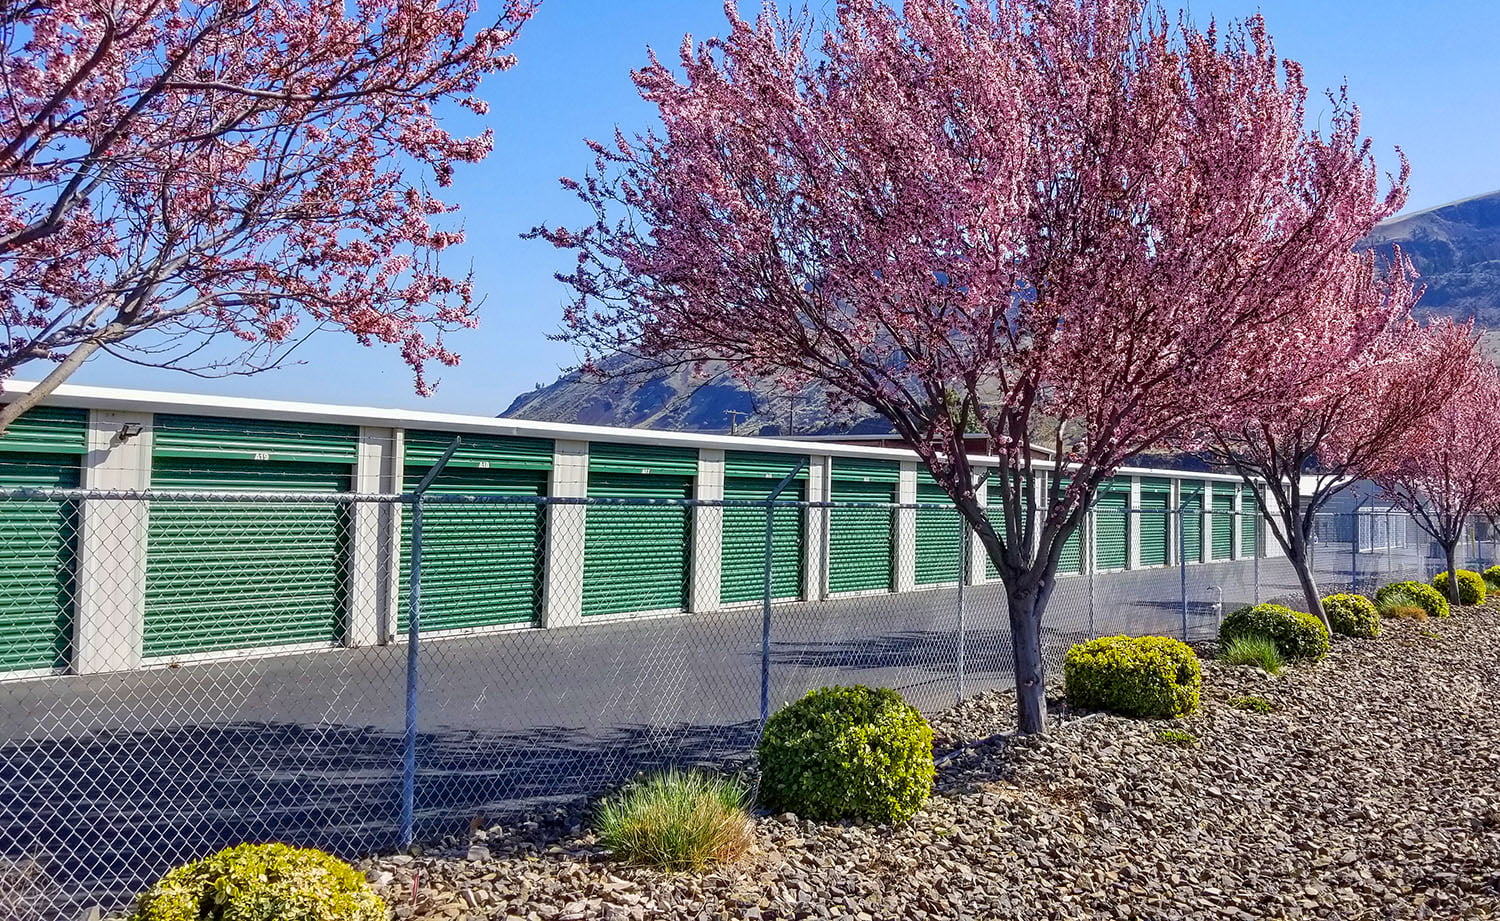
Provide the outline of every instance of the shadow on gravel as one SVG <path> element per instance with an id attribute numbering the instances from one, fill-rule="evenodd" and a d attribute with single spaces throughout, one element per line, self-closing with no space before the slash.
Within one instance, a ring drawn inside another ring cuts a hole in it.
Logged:
<path id="1" fill-rule="evenodd" d="M 172 866 L 242 841 L 279 841 L 317 847 L 351 858 L 396 847 L 403 739 L 397 734 L 350 726 L 235 723 L 37 741 L 0 747 L 0 871 L 17 887 L 6 919 L 72 918 L 85 906 L 118 907 Z M 752 750 L 758 726 L 749 722 L 725 726 L 636 726 L 586 734 L 573 727 L 543 726 L 516 733 L 442 732 L 419 735 L 416 809 L 419 840 L 465 829 L 476 815 L 492 821 L 599 793 L 638 772 L 668 765 L 723 764 Z"/>

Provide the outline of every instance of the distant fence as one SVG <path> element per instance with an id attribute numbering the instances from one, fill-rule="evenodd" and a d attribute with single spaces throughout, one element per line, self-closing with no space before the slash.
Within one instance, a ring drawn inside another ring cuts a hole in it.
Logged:
<path id="1" fill-rule="evenodd" d="M 31 488 L 0 497 L 0 918 L 74 918 L 95 905 L 115 910 L 169 866 L 243 840 L 283 840 L 356 856 L 597 793 L 643 769 L 666 764 L 736 764 L 752 750 L 765 713 L 819 685 L 855 682 L 896 688 L 927 712 L 1009 683 L 1011 653 L 1003 590 L 951 505 L 637 497 L 561 498 L 488 492 L 379 496 L 314 491 L 319 483 L 285 483 L 282 493 L 107 493 Z M 1261 530 L 1237 512 L 1099 507 L 1068 550 L 1044 624 L 1047 660 L 1055 667 L 1067 645 L 1092 635 L 1127 633 L 1211 639 L 1222 614 L 1240 604 L 1301 597 L 1286 561 L 1266 554 Z M 1321 519 L 1314 561 L 1328 590 L 1428 575 L 1438 567 L 1430 547 L 1404 515 Z M 1488 564 L 1493 542 L 1468 541 L 1464 562 Z"/>

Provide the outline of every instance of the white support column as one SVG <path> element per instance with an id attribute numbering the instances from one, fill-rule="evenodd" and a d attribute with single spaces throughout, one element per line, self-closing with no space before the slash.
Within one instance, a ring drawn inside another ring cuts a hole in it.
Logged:
<path id="1" fill-rule="evenodd" d="M 1244 488 L 1242 483 L 1236 487 L 1233 509 L 1234 513 L 1232 517 L 1233 522 L 1232 550 L 1231 555 L 1233 559 L 1238 560 L 1244 556 L 1243 534 L 1244 512 Z"/>
<path id="2" fill-rule="evenodd" d="M 1183 564 L 1183 552 L 1181 529 L 1183 515 L 1181 509 L 1181 482 L 1179 478 L 1173 477 L 1170 481 L 1169 495 L 1168 532 L 1168 557 L 1169 565 L 1175 567 Z"/>
<path id="3" fill-rule="evenodd" d="M 971 533 L 969 547 L 969 570 L 970 584 L 982 584 L 988 582 L 988 570 L 989 558 L 987 550 L 975 534 Z M 975 499 L 982 508 L 988 509 L 988 479 L 984 478 L 985 468 L 976 468 L 972 470 L 977 483 L 975 487 Z"/>
<path id="4" fill-rule="evenodd" d="M 351 516 L 352 538 L 347 570 L 349 607 L 345 640 L 346 646 L 355 647 L 389 643 L 395 635 L 399 609 L 401 509 L 392 503 L 355 503 Z M 403 432 L 392 428 L 363 426 L 360 430 L 353 489 L 363 495 L 400 493 L 401 485 Z"/>
<path id="5" fill-rule="evenodd" d="M 1198 513 L 1199 523 L 1199 559 L 1195 562 L 1208 563 L 1212 561 L 1212 535 L 1213 519 L 1211 514 L 1213 497 L 1213 481 L 1200 481 L 1199 486 L 1203 499 Z"/>
<path id="6" fill-rule="evenodd" d="M 582 599 L 586 511 L 585 505 L 548 505 L 541 626 L 548 628 L 578 625 L 582 622 Z M 579 498 L 588 496 L 589 443 L 582 441 L 558 440 L 554 446 L 554 456 L 548 495 L 560 498 Z"/>
<path id="7" fill-rule="evenodd" d="M 899 508 L 894 517 L 894 544 L 895 552 L 893 580 L 895 592 L 909 592 L 915 589 L 915 563 L 916 525 L 915 508 Z M 898 505 L 907 506 L 915 504 L 917 493 L 917 461 L 901 461 L 897 494 Z"/>
<path id="8" fill-rule="evenodd" d="M 723 508 L 718 506 L 706 507 L 700 506 L 693 509 L 692 568 L 689 611 L 696 613 L 717 610 L 720 605 L 722 561 Z M 725 450 L 705 448 L 700 449 L 694 495 L 699 500 L 722 500 L 724 496 L 724 472 Z"/>
<path id="9" fill-rule="evenodd" d="M 149 510 L 147 502 L 129 499 L 90 499 L 82 502 L 78 548 L 72 670 L 79 675 L 139 668 L 142 656 L 145 598 L 146 547 Z M 150 487 L 153 417 L 151 413 L 95 410 L 89 412 L 88 449 L 82 473 L 82 487 L 93 490 L 140 491 Z M 126 435 L 137 426 L 140 433 Z"/>
<path id="10" fill-rule="evenodd" d="M 1140 511 L 1141 505 L 1141 477 L 1132 475 L 1130 484 L 1129 509 L 1127 513 L 1127 569 L 1134 570 L 1141 568 L 1140 553 L 1140 544 L 1141 534 L 1144 527 L 1143 515 Z"/>
<path id="11" fill-rule="evenodd" d="M 822 601 L 828 596 L 828 544 L 829 510 L 824 508 L 811 508 L 807 510 L 803 543 L 804 599 Z M 812 503 L 829 501 L 831 465 L 829 457 L 813 455 L 808 458 L 807 501 Z"/>

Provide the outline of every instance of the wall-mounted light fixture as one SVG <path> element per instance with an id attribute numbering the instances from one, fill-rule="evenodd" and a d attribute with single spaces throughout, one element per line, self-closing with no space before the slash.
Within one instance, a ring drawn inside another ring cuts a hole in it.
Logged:
<path id="1" fill-rule="evenodd" d="M 127 422 L 122 424 L 117 434 L 120 441 L 123 442 L 140 435 L 142 432 L 142 424 L 133 422 Z"/>

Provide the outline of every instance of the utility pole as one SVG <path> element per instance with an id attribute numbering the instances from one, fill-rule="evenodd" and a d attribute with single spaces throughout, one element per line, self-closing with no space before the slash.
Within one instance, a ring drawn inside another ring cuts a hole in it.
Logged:
<path id="1" fill-rule="evenodd" d="M 725 414 L 729 416 L 731 428 L 730 434 L 733 436 L 737 434 L 737 425 L 741 417 L 748 417 L 750 414 L 744 411 L 730 410 L 726 410 Z"/>

